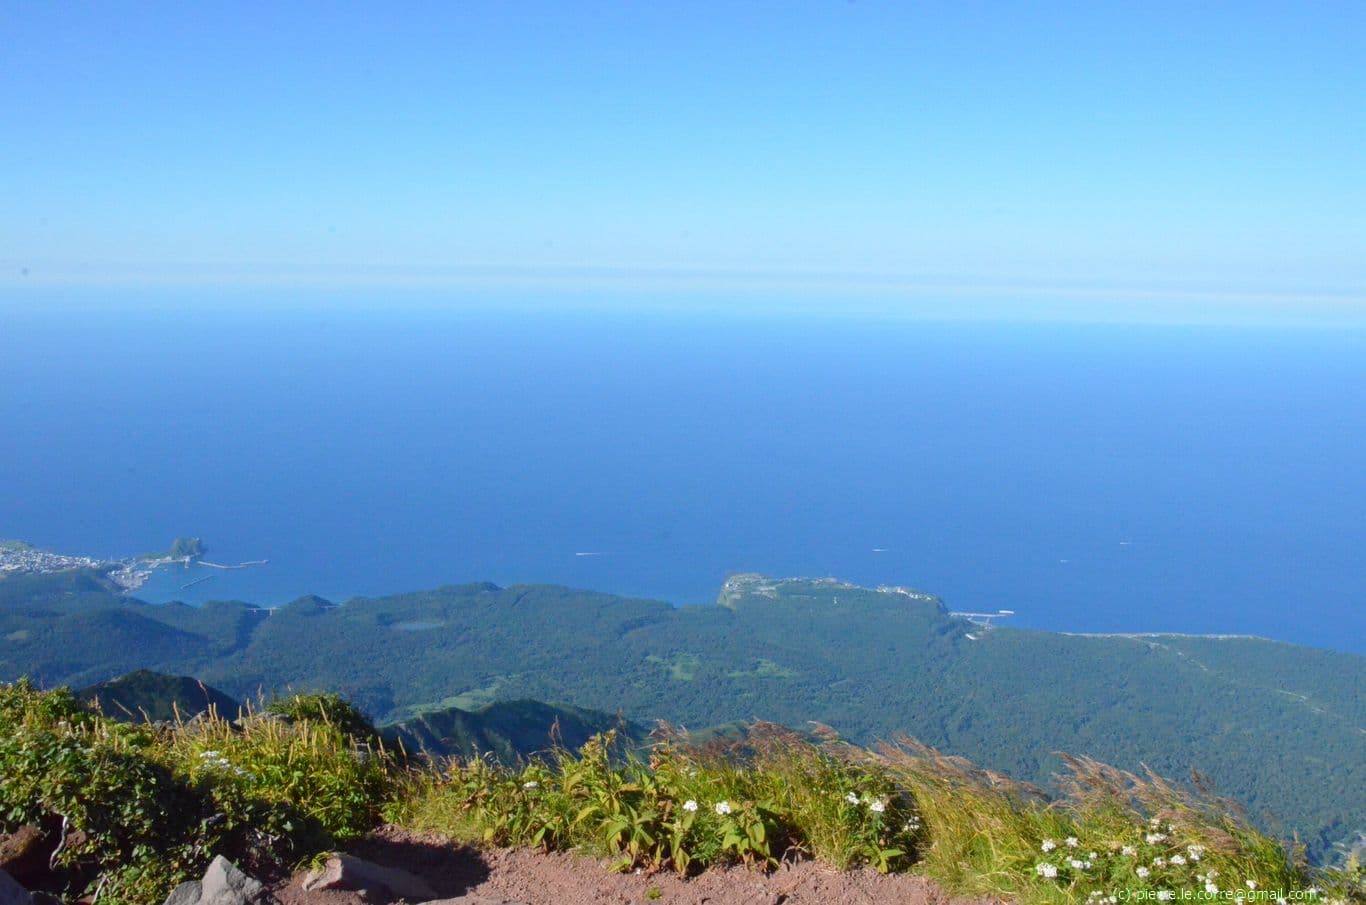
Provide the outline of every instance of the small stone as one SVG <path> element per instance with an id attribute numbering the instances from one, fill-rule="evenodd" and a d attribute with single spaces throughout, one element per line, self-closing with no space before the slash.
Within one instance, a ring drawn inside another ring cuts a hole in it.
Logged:
<path id="1" fill-rule="evenodd" d="M 304 879 L 303 890 L 308 891 L 336 889 L 356 891 L 363 890 L 386 890 L 395 897 L 414 902 L 424 902 L 436 900 L 437 894 L 425 880 L 404 870 L 380 866 L 348 854 L 339 854 L 327 860 L 323 868 L 312 872 Z"/>

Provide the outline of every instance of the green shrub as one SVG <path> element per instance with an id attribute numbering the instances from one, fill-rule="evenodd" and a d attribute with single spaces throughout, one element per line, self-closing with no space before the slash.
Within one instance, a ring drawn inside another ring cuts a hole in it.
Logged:
<path id="1" fill-rule="evenodd" d="M 482 759 L 450 762 L 445 778 L 433 778 L 414 792 L 399 819 L 419 828 L 501 845 L 527 845 L 553 849 L 582 849 L 615 857 L 615 867 L 671 868 L 681 873 L 715 864 L 773 865 L 787 853 L 801 850 L 841 868 L 868 863 L 884 871 L 906 864 L 915 820 L 909 799 L 897 793 L 883 773 L 773 732 L 747 762 L 724 751 L 699 751 L 666 739 L 656 742 L 647 762 L 632 754 L 613 759 L 613 733 L 591 739 L 578 753 L 558 749 L 547 758 L 510 769 Z"/>
<path id="2" fill-rule="evenodd" d="M 356 752 L 352 739 L 330 723 L 249 719 L 237 726 L 213 715 L 169 728 L 125 724 L 84 711 L 68 690 L 40 691 L 24 681 L 0 687 L 0 827 L 7 831 L 27 822 L 56 830 L 64 840 L 57 864 L 71 894 L 100 892 L 100 902 L 160 902 L 175 883 L 197 876 L 215 853 L 258 868 L 285 867 L 360 834 L 373 826 L 392 783 L 384 752 Z"/>

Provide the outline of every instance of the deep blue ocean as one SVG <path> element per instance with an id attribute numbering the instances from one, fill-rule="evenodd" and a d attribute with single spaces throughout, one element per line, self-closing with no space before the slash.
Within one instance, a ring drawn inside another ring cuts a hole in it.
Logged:
<path id="1" fill-rule="evenodd" d="M 464 309 L 198 305 L 12 305 L 0 308 L 0 533 L 64 552 L 119 556 L 165 547 L 177 535 L 201 535 L 216 563 L 269 558 L 269 565 L 238 571 L 163 571 L 140 595 L 150 600 L 236 598 L 272 605 L 309 592 L 339 600 L 472 581 L 549 582 L 688 603 L 711 602 L 728 573 L 746 571 L 918 586 L 960 610 L 1016 609 L 1014 624 L 1064 630 L 1248 633 L 1366 654 L 1366 332 L 1355 330 L 983 323 L 799 316 Z"/>

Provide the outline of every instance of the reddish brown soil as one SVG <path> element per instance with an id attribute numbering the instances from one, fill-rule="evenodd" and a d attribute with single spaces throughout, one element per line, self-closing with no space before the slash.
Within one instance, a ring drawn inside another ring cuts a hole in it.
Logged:
<path id="1" fill-rule="evenodd" d="M 468 895 L 479 904 L 509 902 L 531 905 L 577 905 L 581 903 L 693 905 L 878 905 L 989 905 L 985 900 L 952 899 L 925 878 L 902 875 L 883 876 L 871 871 L 836 872 L 810 861 L 784 866 L 767 874 L 740 868 L 709 870 L 683 880 L 669 872 L 654 875 L 610 873 L 604 862 L 567 854 L 546 854 L 534 851 L 476 848 L 386 827 L 350 848 L 354 854 L 378 864 L 403 869 L 425 878 L 444 899 Z M 284 905 L 363 905 L 365 899 L 352 892 L 302 892 L 299 877 L 275 890 Z"/>

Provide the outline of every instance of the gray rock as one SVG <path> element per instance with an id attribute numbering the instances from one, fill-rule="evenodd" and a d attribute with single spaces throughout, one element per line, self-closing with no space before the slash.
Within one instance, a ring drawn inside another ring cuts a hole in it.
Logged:
<path id="1" fill-rule="evenodd" d="M 263 884 L 247 875 L 221 855 L 214 858 L 201 881 L 200 905 L 262 905 L 271 898 Z"/>
<path id="2" fill-rule="evenodd" d="M 311 872 L 304 880 L 303 887 L 304 891 L 327 890 L 385 890 L 393 896 L 414 902 L 425 902 L 435 900 L 438 895 L 425 880 L 403 870 L 380 866 L 348 854 L 340 854 L 328 859 L 322 869 Z"/>
<path id="3" fill-rule="evenodd" d="M 21 886 L 5 871 L 0 870 L 0 905 L 31 905 L 32 898 L 29 892 Z"/>
<path id="4" fill-rule="evenodd" d="M 267 905 L 274 900 L 263 884 L 247 875 L 222 856 L 216 856 L 207 869 L 202 880 L 186 882 L 175 888 L 165 901 L 164 905 Z"/>
<path id="5" fill-rule="evenodd" d="M 202 885 L 199 881 L 188 881 L 179 885 L 170 893 L 165 901 L 164 905 L 196 905 L 200 901 Z"/>

